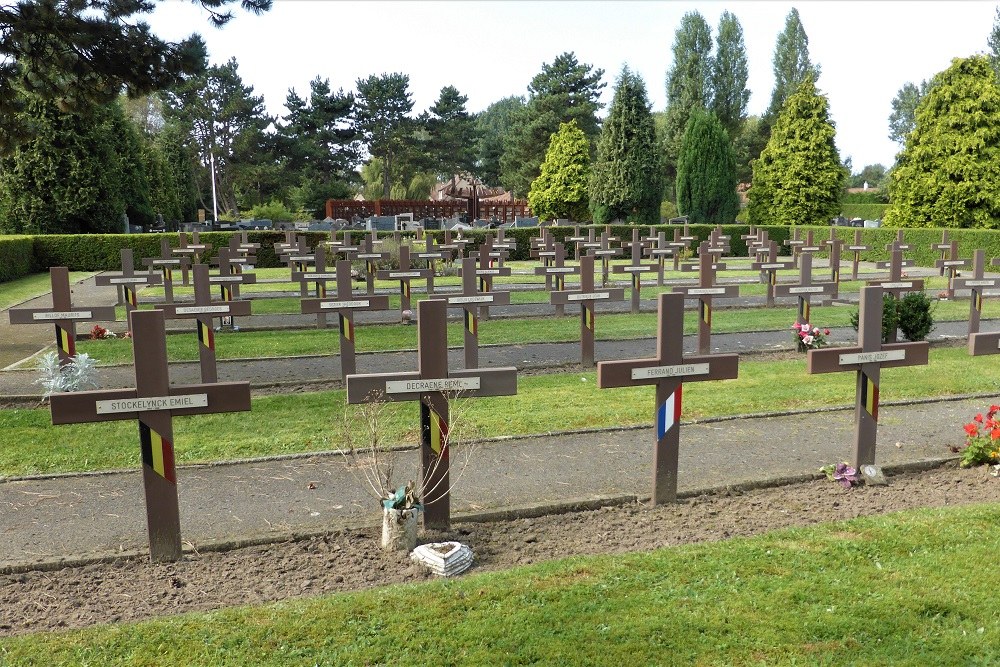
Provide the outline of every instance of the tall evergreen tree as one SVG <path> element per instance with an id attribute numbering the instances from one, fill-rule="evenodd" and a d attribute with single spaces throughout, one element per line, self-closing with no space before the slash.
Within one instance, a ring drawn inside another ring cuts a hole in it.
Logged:
<path id="1" fill-rule="evenodd" d="M 788 225 L 825 224 L 838 213 L 844 184 L 848 175 L 841 163 L 835 143 L 835 126 L 829 118 L 829 104 L 827 98 L 817 92 L 812 76 L 808 76 L 786 101 L 776 121 L 768 143 L 753 166 L 753 179 L 749 192 L 748 221 L 752 224 L 773 224 Z"/>
<path id="2" fill-rule="evenodd" d="M 736 189 L 736 167 L 731 142 L 725 128 L 713 112 L 696 109 L 691 113 L 683 139 L 682 149 L 678 164 L 677 185 L 677 203 L 679 212 L 695 224 L 732 224 L 739 210 L 739 201 Z"/>
<path id="3" fill-rule="evenodd" d="M 691 110 L 695 108 L 708 108 L 712 100 L 712 77 L 713 67 L 711 30 L 707 22 L 698 11 L 685 13 L 676 32 L 672 48 L 673 64 L 667 73 L 666 82 L 667 105 L 664 130 L 665 140 L 664 147 L 668 182 L 676 178 L 676 166 L 681 147 L 681 141 Z"/>
<path id="4" fill-rule="evenodd" d="M 468 97 L 462 94 L 453 86 L 446 86 L 440 90 L 438 98 L 428 111 L 427 130 L 429 134 L 428 149 L 432 168 L 440 178 L 452 179 L 459 173 L 473 173 L 475 165 L 477 137 L 475 120 L 468 112 L 466 108 Z"/>
<path id="5" fill-rule="evenodd" d="M 534 77 L 528 87 L 528 100 L 523 111 L 518 113 L 508 134 L 501 162 L 501 184 L 518 196 L 526 196 L 532 182 L 539 174 L 550 136 L 558 130 L 561 123 L 575 120 L 578 127 L 592 143 L 600 132 L 596 114 L 603 106 L 598 100 L 605 85 L 601 80 L 605 71 L 579 62 L 573 52 L 558 55 L 551 64 L 544 63 L 541 72 Z"/>
<path id="6" fill-rule="evenodd" d="M 585 221 L 589 219 L 588 204 L 588 183 L 590 176 L 590 145 L 583 131 L 578 128 L 574 120 L 560 125 L 559 131 L 552 136 L 538 177 L 532 182 L 528 197 L 528 201 L 533 213 L 545 220 L 564 218 L 576 221 Z"/>
<path id="7" fill-rule="evenodd" d="M 793 7 L 786 18 L 784 30 L 778 35 L 773 58 L 773 68 L 775 83 L 769 106 L 764 115 L 765 122 L 770 128 L 783 107 L 785 100 L 794 93 L 799 84 L 807 78 L 811 78 L 815 84 L 821 69 L 811 63 L 808 50 L 808 39 L 797 10 Z"/>
<path id="8" fill-rule="evenodd" d="M 950 68 L 934 76 L 932 85 L 917 108 L 915 128 L 906 136 L 906 144 L 889 176 L 890 205 L 885 214 L 886 223 L 895 226 L 911 226 L 996 228 L 1000 219 L 1000 89 L 987 56 L 953 59 Z"/>
<path id="9" fill-rule="evenodd" d="M 615 219 L 622 219 L 634 224 L 658 224 L 660 204 L 663 190 L 662 159 L 645 84 L 641 77 L 624 67 L 617 80 L 614 97 L 597 143 L 597 153 L 593 167 L 590 185 L 590 202 L 594 223 L 603 224 Z"/>
<path id="10" fill-rule="evenodd" d="M 183 128 L 175 121 L 168 120 L 161 131 L 156 135 L 155 144 L 157 151 L 162 157 L 168 180 L 173 182 L 174 191 L 163 196 L 164 200 L 168 202 L 176 200 L 177 210 L 173 211 L 165 205 L 162 211 L 166 221 L 177 222 L 196 220 L 199 201 L 199 194 L 196 175 L 198 164 L 197 155 L 188 147 L 188 138 Z"/>
<path id="11" fill-rule="evenodd" d="M 748 63 L 742 27 L 737 17 L 725 10 L 720 18 L 717 31 L 715 56 L 712 63 L 711 87 L 713 92 L 711 104 L 711 109 L 728 133 L 731 140 L 735 140 L 739 134 L 747 115 L 747 107 L 751 91 L 747 88 L 748 76 Z"/>
<path id="12" fill-rule="evenodd" d="M 113 145 L 113 149 L 117 155 L 117 177 L 118 187 L 125 206 L 125 211 L 130 223 L 148 228 L 153 223 L 155 218 L 151 199 L 150 183 L 145 154 L 148 150 L 144 138 L 134 124 L 128 120 L 120 103 L 118 99 L 107 106 L 107 125 Z"/>
<path id="13" fill-rule="evenodd" d="M 476 173 L 483 182 L 490 186 L 499 186 L 501 182 L 501 163 L 505 142 L 515 123 L 517 116 L 525 107 L 524 98 L 517 96 L 510 96 L 493 103 L 476 116 L 477 153 L 476 160 Z"/>
<path id="14" fill-rule="evenodd" d="M 390 73 L 357 80 L 356 126 L 361 138 L 371 156 L 379 159 L 382 167 L 382 198 L 390 198 L 392 186 L 392 171 L 401 154 L 408 150 L 415 122 L 410 116 L 414 104 L 409 89 L 409 76 L 401 73 Z"/>

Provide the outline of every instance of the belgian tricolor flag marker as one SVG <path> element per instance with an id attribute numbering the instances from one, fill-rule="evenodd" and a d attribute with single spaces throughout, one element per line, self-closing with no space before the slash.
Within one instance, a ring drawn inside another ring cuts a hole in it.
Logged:
<path id="1" fill-rule="evenodd" d="M 199 320 L 197 320 L 198 328 L 198 338 L 201 345 L 209 349 L 214 351 L 215 349 L 214 331 L 210 323 Z"/>
<path id="2" fill-rule="evenodd" d="M 861 387 L 862 391 L 861 402 L 865 410 L 871 417 L 874 421 L 878 421 L 879 388 L 877 383 L 870 377 L 862 371 L 861 374 Z"/>
<path id="3" fill-rule="evenodd" d="M 176 484 L 176 477 L 173 444 L 141 420 L 139 424 L 141 452 L 143 463 L 150 468 L 157 474 L 172 484 Z"/>

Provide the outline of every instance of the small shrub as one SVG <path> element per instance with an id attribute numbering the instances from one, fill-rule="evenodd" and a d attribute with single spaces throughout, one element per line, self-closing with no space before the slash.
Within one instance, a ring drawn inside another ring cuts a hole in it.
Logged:
<path id="1" fill-rule="evenodd" d="M 901 300 L 897 303 L 898 325 L 905 338 L 910 341 L 924 341 L 933 328 L 934 324 L 932 313 L 932 301 L 922 292 L 910 292 Z"/>
<path id="2" fill-rule="evenodd" d="M 884 343 L 889 341 L 892 334 L 897 328 L 899 323 L 898 300 L 891 294 L 883 294 L 882 336 L 882 342 Z M 857 331 L 859 328 L 859 309 L 855 309 L 851 314 L 850 319 L 852 327 Z"/>

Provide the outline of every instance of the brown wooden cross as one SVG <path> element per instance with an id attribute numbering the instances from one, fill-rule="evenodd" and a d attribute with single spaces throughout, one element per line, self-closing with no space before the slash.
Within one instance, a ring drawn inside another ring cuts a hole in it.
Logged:
<path id="1" fill-rule="evenodd" d="M 366 288 L 367 295 L 374 295 L 375 291 L 375 278 L 378 271 L 378 262 L 383 261 L 389 258 L 389 252 L 380 252 L 376 250 L 376 246 L 382 243 L 377 238 L 376 232 L 373 229 L 365 238 L 360 251 L 356 257 L 365 262 Z"/>
<path id="2" fill-rule="evenodd" d="M 163 313 L 157 310 L 133 311 L 129 316 L 134 346 L 135 388 L 62 393 L 51 395 L 52 425 L 125 420 L 138 420 L 151 561 L 158 562 L 178 560 L 181 556 L 181 539 L 174 456 L 175 445 L 172 429 L 172 417 L 179 416 L 247 411 L 251 408 L 249 382 L 211 383 L 188 385 L 171 385 L 169 381 Z"/>
<path id="3" fill-rule="evenodd" d="M 216 348 L 213 322 L 214 318 L 231 318 L 235 316 L 247 316 L 251 314 L 251 302 L 244 300 L 213 301 L 211 295 L 211 285 L 208 265 L 198 264 L 193 268 L 194 286 L 194 305 L 178 304 L 154 304 L 154 308 L 161 310 L 167 319 L 196 319 L 201 380 L 204 384 L 217 382 Z"/>
<path id="4" fill-rule="evenodd" d="M 411 280 L 416 279 L 427 279 L 432 272 L 428 269 L 417 269 L 410 266 L 410 247 L 402 243 L 399 247 L 399 270 L 378 270 L 375 276 L 381 280 L 397 280 L 400 285 L 401 300 L 400 305 L 401 317 L 405 318 L 404 312 L 411 310 Z"/>
<path id="5" fill-rule="evenodd" d="M 791 261 L 778 261 L 777 244 L 775 241 L 768 241 L 766 245 L 758 249 L 758 257 L 763 256 L 764 258 L 751 263 L 751 269 L 759 269 L 766 277 L 767 290 L 766 295 L 766 307 L 774 307 L 775 288 L 777 284 L 777 271 L 792 268 L 793 265 Z"/>
<path id="6" fill-rule="evenodd" d="M 673 249 L 673 270 L 678 271 L 680 259 L 685 250 L 690 247 L 693 237 L 686 237 L 682 234 L 680 229 L 675 228 L 673 234 L 673 240 L 667 242 L 667 246 Z"/>
<path id="7" fill-rule="evenodd" d="M 924 284 L 923 279 L 914 279 L 904 278 L 902 274 L 903 266 L 911 265 L 913 260 L 902 260 L 902 250 L 895 246 L 895 242 L 890 246 L 894 248 L 891 252 L 891 259 L 887 262 L 876 262 L 876 268 L 889 268 L 889 277 L 885 279 L 866 281 L 867 285 L 881 286 L 884 292 L 891 294 L 898 300 L 903 293 L 923 290 Z M 889 333 L 888 342 L 895 342 L 897 338 L 897 333 L 894 327 Z"/>
<path id="8" fill-rule="evenodd" d="M 792 226 L 792 237 L 783 241 L 783 245 L 788 246 L 791 251 L 792 261 L 793 268 L 798 268 L 798 248 L 801 246 L 806 245 L 806 240 L 802 239 L 800 234 L 800 230 L 797 226 Z"/>
<path id="9" fill-rule="evenodd" d="M 297 243 L 294 229 L 284 231 L 285 236 L 283 241 L 273 243 L 273 249 L 275 254 L 278 255 L 286 254 L 297 247 Z"/>
<path id="10" fill-rule="evenodd" d="M 456 294 L 440 294 L 431 298 L 444 300 L 448 307 L 459 307 L 463 308 L 464 338 L 464 356 L 466 368 L 478 368 L 478 323 L 480 309 L 488 310 L 489 306 L 510 305 L 510 295 L 509 291 L 491 292 L 483 292 L 478 288 L 482 281 L 477 279 L 477 258 L 463 258 L 461 267 L 462 291 Z"/>
<path id="11" fill-rule="evenodd" d="M 247 284 L 256 284 L 256 274 L 243 272 L 243 267 L 247 260 L 243 257 L 237 257 L 227 247 L 220 248 L 214 263 L 218 266 L 219 275 L 209 277 L 210 284 L 219 284 L 221 288 L 222 301 L 230 301 L 240 298 L 240 286 Z"/>
<path id="12" fill-rule="evenodd" d="M 480 246 L 478 251 L 470 252 L 468 257 L 478 259 L 479 265 L 475 272 L 479 280 L 479 291 L 485 293 L 491 293 L 493 289 L 493 278 L 498 277 L 508 277 L 512 274 L 510 267 L 504 267 L 498 263 L 495 267 L 492 260 L 505 256 L 508 251 L 504 249 L 497 250 L 492 246 L 493 241 L 491 236 L 487 233 L 484 243 Z M 480 318 L 489 319 L 490 313 L 488 305 L 480 308 Z"/>
<path id="13" fill-rule="evenodd" d="M 300 306 L 302 314 L 337 312 L 339 319 L 340 341 L 340 359 L 342 378 L 356 372 L 355 333 L 354 312 L 361 310 L 387 310 L 389 306 L 389 298 L 385 295 L 373 295 L 357 296 L 353 294 L 352 281 L 351 260 L 337 260 L 335 276 L 337 288 L 336 297 L 329 297 L 309 298 L 301 300 Z"/>
<path id="14" fill-rule="evenodd" d="M 248 232 L 244 230 L 238 235 L 234 234 L 230 237 L 229 246 L 234 255 L 241 255 L 245 257 L 255 256 L 257 250 L 261 248 L 261 243 L 253 243 L 248 240 Z"/>
<path id="15" fill-rule="evenodd" d="M 142 264 L 151 270 L 160 269 L 164 293 L 165 303 L 173 303 L 173 269 L 179 268 L 185 271 L 190 269 L 190 258 L 185 256 L 173 258 L 168 238 L 160 238 L 160 256 L 142 259 Z"/>
<path id="16" fill-rule="evenodd" d="M 662 287 L 664 283 L 664 274 L 666 258 L 672 256 L 676 263 L 678 259 L 676 249 L 668 245 L 665 232 L 658 232 L 656 236 L 643 251 L 644 256 L 649 257 L 655 260 L 657 264 L 657 286 Z"/>
<path id="17" fill-rule="evenodd" d="M 974 250 L 972 273 L 971 277 L 957 278 L 954 284 L 955 289 L 971 289 L 968 331 L 969 338 L 968 345 L 969 353 L 974 356 L 998 353 L 998 341 L 1000 341 L 1000 334 L 984 334 L 978 337 L 983 304 L 984 292 L 986 288 L 997 288 L 1000 282 L 997 278 L 986 278 L 984 273 L 985 257 L 985 251 L 981 249 Z"/>
<path id="18" fill-rule="evenodd" d="M 447 439 L 449 424 L 448 398 L 452 396 L 479 397 L 513 395 L 517 393 L 517 369 L 511 368 L 450 370 L 448 366 L 446 303 L 442 300 L 424 300 L 418 304 L 418 370 L 414 372 L 350 375 L 346 377 L 347 399 L 348 404 L 384 401 L 420 401 L 421 461 L 422 487 L 426 494 L 421 500 L 424 505 L 424 527 L 447 530 L 450 525 L 450 489 Z"/>
<path id="19" fill-rule="evenodd" d="M 585 367 L 594 367 L 595 311 L 596 301 L 624 301 L 624 288 L 612 288 L 595 291 L 594 278 L 594 255 L 586 255 L 579 260 L 580 281 L 579 289 L 554 291 L 550 293 L 551 304 L 581 303 L 581 364 Z"/>
<path id="20" fill-rule="evenodd" d="M 749 249 L 752 243 L 755 243 L 758 239 L 759 234 L 757 230 L 754 225 L 750 225 L 749 228 L 748 233 L 740 236 L 740 239 L 744 241 L 748 248 Z"/>
<path id="21" fill-rule="evenodd" d="M 810 320 L 810 304 L 812 296 L 819 295 L 831 297 L 836 291 L 836 284 L 832 282 L 813 282 L 812 273 L 812 253 L 803 251 L 800 255 L 800 274 L 798 283 L 783 283 L 775 286 L 775 296 L 796 296 L 798 300 L 797 307 L 796 324 L 808 324 Z"/>
<path id="22" fill-rule="evenodd" d="M 573 231 L 572 235 L 566 238 L 564 242 L 573 244 L 574 254 L 573 256 L 578 259 L 582 256 L 582 244 L 588 241 L 588 237 L 581 232 L 579 224 L 573 226 Z M 593 240 L 593 235 L 590 233 L 589 239 Z"/>
<path id="23" fill-rule="evenodd" d="M 529 256 L 534 259 L 541 260 L 542 264 L 542 268 L 551 267 L 554 261 L 556 241 L 550 232 L 546 229 L 542 228 L 538 237 L 532 237 L 531 242 L 531 247 L 529 251 Z M 551 291 L 552 287 L 552 273 L 544 273 L 545 287 L 546 291 Z"/>
<path id="24" fill-rule="evenodd" d="M 931 249 L 939 252 L 939 260 L 943 261 L 949 258 L 952 248 L 952 244 L 949 238 L 949 232 L 943 229 L 940 243 L 935 243 L 931 245 Z M 945 274 L 945 266 L 939 266 L 939 275 L 944 276 Z"/>
<path id="25" fill-rule="evenodd" d="M 117 309 L 113 306 L 96 306 L 92 307 L 76 306 L 72 303 L 72 292 L 69 281 L 69 271 L 67 267 L 53 267 L 49 269 L 53 304 L 51 308 L 12 308 L 8 310 L 9 323 L 13 325 L 50 323 L 55 325 L 56 344 L 60 365 L 68 364 L 75 355 L 75 322 L 115 321 Z"/>
<path id="26" fill-rule="evenodd" d="M 505 227 L 501 227 L 497 229 L 497 234 L 496 239 L 493 243 L 494 248 L 507 251 L 506 254 L 502 255 L 498 264 L 498 265 L 502 267 L 504 262 L 510 255 L 516 251 L 517 245 L 516 240 L 505 238 Z"/>
<path id="27" fill-rule="evenodd" d="M 903 252 L 913 249 L 911 245 L 904 242 L 904 229 L 898 229 L 894 240 L 885 246 L 885 249 L 890 252 L 894 249 L 898 249 Z M 904 264 L 907 266 L 911 264 Z"/>
<path id="28" fill-rule="evenodd" d="M 630 244 L 631 258 L 630 264 L 613 266 L 613 273 L 626 273 L 631 274 L 631 313 L 640 313 L 641 273 L 653 272 L 657 268 L 655 264 L 641 264 L 644 244 L 639 235 L 639 228 L 634 228 L 632 240 Z"/>
<path id="29" fill-rule="evenodd" d="M 731 253 L 731 236 L 724 234 L 721 225 L 716 225 L 710 232 L 708 241 L 710 250 L 717 258 Z"/>
<path id="30" fill-rule="evenodd" d="M 321 244 L 314 250 L 313 271 L 292 271 L 292 282 L 299 282 L 308 291 L 308 285 L 313 284 L 315 298 L 321 300 L 327 297 L 327 281 L 338 280 L 339 273 L 326 271 L 326 251 Z M 326 312 L 320 309 L 315 311 L 317 319 L 317 328 L 327 328 Z"/>
<path id="31" fill-rule="evenodd" d="M 115 285 L 124 292 L 124 301 L 127 314 L 138 308 L 138 293 L 137 286 L 142 285 L 154 285 L 162 283 L 162 277 L 155 273 L 148 272 L 137 275 L 135 271 L 133 253 L 131 248 L 120 249 L 122 272 L 104 273 L 95 277 L 95 284 L 99 286 Z"/>
<path id="32" fill-rule="evenodd" d="M 834 285 L 833 299 L 836 299 L 839 294 L 840 270 L 841 252 L 845 242 L 837 236 L 836 227 L 831 226 L 830 231 L 830 238 L 823 243 L 829 247 L 829 263 L 831 274 L 831 280 Z"/>
<path id="33" fill-rule="evenodd" d="M 866 286 L 861 289 L 858 336 L 858 346 L 808 350 L 807 356 L 807 372 L 813 374 L 852 371 L 856 372 L 855 429 L 853 467 L 875 464 L 881 368 L 923 365 L 928 363 L 929 346 L 928 341 L 882 344 L 882 329 L 883 289 L 878 286 Z"/>
<path id="34" fill-rule="evenodd" d="M 637 360 L 603 361 L 598 364 L 597 377 L 598 387 L 603 389 L 647 385 L 656 385 L 655 405 L 656 443 L 654 453 L 652 499 L 654 505 L 675 502 L 677 496 L 679 433 L 682 410 L 682 388 L 684 382 L 735 379 L 738 375 L 738 358 L 737 354 L 683 356 L 683 319 L 684 295 L 676 293 L 665 293 L 658 296 L 657 352 L 655 357 Z"/>
<path id="35" fill-rule="evenodd" d="M 699 354 L 709 354 L 711 350 L 711 336 L 712 306 L 713 298 L 735 298 L 739 296 L 739 285 L 716 285 L 716 273 L 720 266 L 726 266 L 713 261 L 713 255 L 707 252 L 708 245 L 706 241 L 699 245 L 699 282 L 694 285 L 682 285 L 673 287 L 671 292 L 683 294 L 685 298 L 697 298 L 699 302 L 699 315 L 698 348 Z"/>
<path id="36" fill-rule="evenodd" d="M 748 246 L 749 255 L 754 258 L 751 263 L 754 261 L 760 261 L 760 256 L 770 256 L 771 252 L 769 235 L 767 231 L 758 229 L 758 240 Z M 761 284 L 768 284 L 770 277 L 765 269 L 759 270 L 759 279 Z M 778 254 L 775 252 L 775 260 Z"/>
<path id="37" fill-rule="evenodd" d="M 290 282 L 300 282 L 300 298 L 307 298 L 309 294 L 308 281 L 300 281 L 296 279 L 296 275 L 308 272 L 308 266 L 315 265 L 316 259 L 315 251 L 310 253 L 304 236 L 298 236 L 294 245 L 279 256 L 280 261 L 284 262 L 287 266 L 290 272 Z"/>
<path id="38" fill-rule="evenodd" d="M 871 250 L 871 246 L 867 245 L 862 242 L 862 230 L 856 229 L 854 232 L 854 239 L 853 244 L 847 246 L 847 250 L 853 252 L 851 280 L 857 280 L 861 253 Z"/>
<path id="39" fill-rule="evenodd" d="M 953 298 L 955 289 L 954 284 L 959 273 L 959 269 L 969 267 L 969 259 L 960 259 L 958 256 L 958 245 L 957 241 L 950 241 L 948 251 L 942 251 L 943 257 L 935 262 L 935 266 L 939 268 L 943 274 L 947 271 L 948 281 L 948 285 L 945 291 L 948 298 Z"/>
<path id="40" fill-rule="evenodd" d="M 343 236 L 342 240 L 336 240 L 336 232 L 331 232 L 331 240 L 322 242 L 327 249 L 332 259 L 342 255 L 344 259 L 352 260 L 361 250 L 361 246 L 351 243 L 351 231 L 346 228 L 343 232 Z"/>
<path id="41" fill-rule="evenodd" d="M 459 237 L 452 239 L 451 229 L 444 229 L 444 242 L 437 247 L 441 250 L 451 253 L 449 260 L 450 261 L 456 257 L 460 259 L 464 257 L 464 249 L 469 240 Z"/>
<path id="42" fill-rule="evenodd" d="M 179 232 L 179 247 L 172 248 L 171 252 L 175 255 L 187 256 L 191 258 L 191 265 L 201 263 L 201 253 L 205 252 L 213 248 L 212 244 L 200 242 L 199 233 L 198 231 L 192 232 L 192 244 L 187 243 L 187 236 L 185 232 Z M 189 271 L 182 266 L 182 284 L 186 286 L 190 285 Z"/>
<path id="43" fill-rule="evenodd" d="M 413 253 L 415 258 L 427 262 L 427 266 L 429 273 L 427 280 L 427 294 L 431 296 L 434 292 L 434 279 L 436 271 L 436 262 L 447 260 L 451 256 L 449 251 L 445 251 L 436 245 L 434 237 L 428 234 L 425 239 L 425 251 Z"/>
<path id="44" fill-rule="evenodd" d="M 566 252 L 566 247 L 561 243 L 556 243 L 554 247 L 554 253 L 551 266 L 535 267 L 534 270 L 535 275 L 544 275 L 548 278 L 552 277 L 552 283 L 545 288 L 549 291 L 565 291 L 565 279 L 566 275 L 575 274 L 580 274 L 579 266 L 565 266 Z M 565 315 L 565 302 L 555 303 L 555 315 L 561 317 Z"/>
<path id="45" fill-rule="evenodd" d="M 599 247 L 589 249 L 589 254 L 596 257 L 600 258 L 601 262 L 602 286 L 607 286 L 609 278 L 610 257 L 622 255 L 622 248 L 611 248 L 609 243 L 619 241 L 618 237 L 614 237 L 610 236 L 606 228 L 600 238 Z"/>

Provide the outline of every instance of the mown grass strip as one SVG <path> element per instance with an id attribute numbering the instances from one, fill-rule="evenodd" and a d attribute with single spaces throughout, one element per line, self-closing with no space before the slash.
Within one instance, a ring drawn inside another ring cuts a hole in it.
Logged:
<path id="1" fill-rule="evenodd" d="M 0 310 L 6 309 L 25 301 L 51 292 L 51 279 L 49 273 L 39 273 L 0 284 Z M 69 280 L 71 285 L 92 276 L 94 272 L 75 272 L 69 272 Z"/>
<path id="2" fill-rule="evenodd" d="M 1000 505 L 922 510 L 774 532 L 759 536 L 610 557 L 579 557 L 457 579 L 170 617 L 132 624 L 100 626 L 78 631 L 28 635 L 0 640 L 0 663 L 23 666 L 98 665 L 105 667 L 163 664 L 230 666 L 441 664 L 488 665 L 648 665 L 671 664 L 724 665 L 985 665 L 1000 662 L 1000 617 L 995 612 L 995 583 L 977 564 L 992 563 L 1000 546 Z"/>
<path id="3" fill-rule="evenodd" d="M 342 422 L 345 400 L 342 390 L 255 397 L 251 413 L 176 418 L 174 423 L 178 462 L 192 463 L 337 449 L 344 443 Z M 521 378 L 517 396 L 470 400 L 463 408 L 462 435 L 468 438 L 541 433 L 586 428 L 652 424 L 653 391 L 645 387 L 609 390 L 597 390 L 595 373 L 565 373 Z M 114 422 L 53 427 L 46 409 L 0 410 L 0 476 L 111 469 L 135 467 L 138 457 L 134 423 Z M 684 419 L 854 404 L 855 377 L 850 373 L 806 375 L 804 356 L 780 361 L 742 360 L 738 379 L 711 383 L 691 383 L 684 387 Z M 969 357 L 964 348 L 932 349 L 929 365 L 883 370 L 880 399 L 884 401 L 986 392 L 1000 393 L 1000 380 L 987 359 Z M 384 432 L 387 443 L 416 443 L 418 419 L 415 403 L 389 404 Z M 965 442 L 961 424 L 956 424 L 954 442 L 940 444 L 945 455 L 947 445 Z"/>

